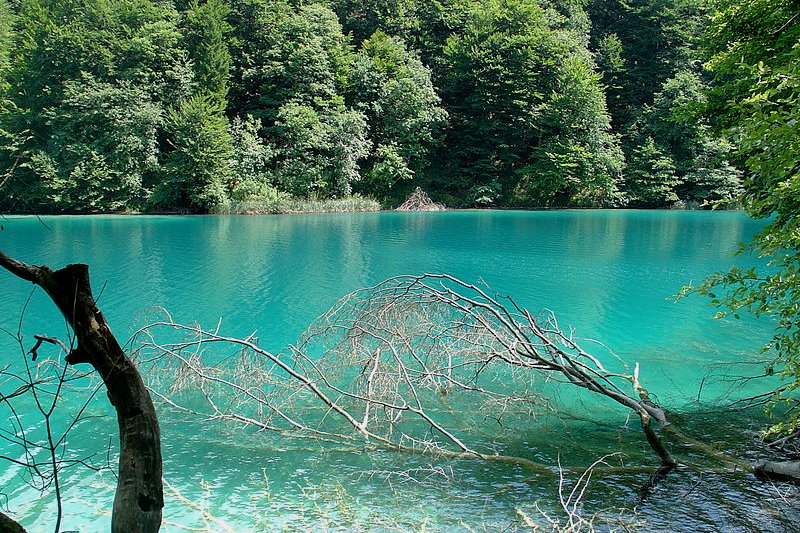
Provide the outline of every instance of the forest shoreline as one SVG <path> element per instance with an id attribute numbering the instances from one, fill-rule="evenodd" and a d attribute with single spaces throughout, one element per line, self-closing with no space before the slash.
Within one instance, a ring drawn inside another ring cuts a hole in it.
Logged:
<path id="1" fill-rule="evenodd" d="M 54 216 L 77 217 L 110 216 L 190 216 L 194 217 L 211 216 L 258 216 L 281 215 L 334 214 L 362 213 L 419 212 L 436 212 L 438 211 L 400 211 L 395 208 L 381 207 L 377 209 L 325 210 L 260 211 L 256 212 L 227 211 L 219 212 L 200 213 L 189 211 L 168 211 L 164 210 L 146 211 L 130 211 L 122 212 L 114 211 L 87 213 L 41 212 L 9 212 L 0 214 L 0 218 L 30 216 Z M 745 211 L 740 208 L 720 209 L 701 207 L 669 207 L 649 208 L 627 207 L 578 207 L 556 206 L 520 207 L 452 207 L 446 206 L 444 210 L 438 212 L 486 212 L 509 211 L 544 212 L 571 211 L 666 211 L 707 211 L 736 212 Z"/>

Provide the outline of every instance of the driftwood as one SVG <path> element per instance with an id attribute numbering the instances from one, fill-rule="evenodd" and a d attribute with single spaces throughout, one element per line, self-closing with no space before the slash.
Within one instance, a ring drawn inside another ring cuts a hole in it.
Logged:
<path id="1" fill-rule="evenodd" d="M 403 204 L 396 209 L 398 211 L 443 211 L 447 208 L 442 204 L 433 202 L 427 194 L 418 186 L 409 196 Z"/>
<path id="2" fill-rule="evenodd" d="M 768 479 L 787 481 L 800 484 L 800 461 L 772 462 L 774 461 L 760 461 L 754 467 L 754 472 L 757 477 Z"/>
<path id="3" fill-rule="evenodd" d="M 107 390 L 108 398 L 116 410 L 120 434 L 119 474 L 112 515 L 112 533 L 156 533 L 160 528 L 163 504 L 161 443 L 160 432 L 153 403 L 137 369 L 131 360 L 126 356 L 96 304 L 91 290 L 87 264 L 71 264 L 54 271 L 47 267 L 30 265 L 16 260 L 0 252 L 0 265 L 13 274 L 42 288 L 52 300 L 75 332 L 78 345 L 65 357 L 68 364 L 88 363 L 100 374 Z"/>

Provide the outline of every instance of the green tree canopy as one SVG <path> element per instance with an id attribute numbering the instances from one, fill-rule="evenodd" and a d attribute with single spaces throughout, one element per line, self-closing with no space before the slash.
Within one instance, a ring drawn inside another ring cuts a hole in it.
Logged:
<path id="1" fill-rule="evenodd" d="M 746 158 L 747 173 L 741 199 L 749 214 L 759 218 L 773 217 L 746 248 L 769 260 L 767 268 L 744 270 L 737 268 L 711 276 L 699 290 L 711 296 L 715 304 L 723 308 L 722 314 L 736 314 L 744 310 L 773 317 L 778 321 L 775 335 L 763 349 L 775 357 L 767 372 L 783 376 L 784 382 L 776 391 L 773 406 L 784 402 L 785 414 L 772 429 L 773 433 L 795 433 L 800 427 L 800 410 L 797 395 L 800 383 L 800 239 L 800 18 L 796 2 L 789 0 L 721 0 L 718 4 L 719 10 L 709 31 L 710 66 L 717 76 L 718 85 L 711 95 L 710 109 L 739 145 L 741 154 Z"/>
<path id="2" fill-rule="evenodd" d="M 234 76 L 230 99 L 232 107 L 240 114 L 249 114 L 264 121 L 265 126 L 269 126 L 277 120 L 279 109 L 289 102 L 313 106 L 330 101 L 340 94 L 347 77 L 347 69 L 351 61 L 352 51 L 349 41 L 344 35 L 335 13 L 321 4 L 307 4 L 296 7 L 282 1 L 250 0 L 236 0 L 233 4 L 234 35 L 237 44 L 233 52 Z"/>
<path id="3" fill-rule="evenodd" d="M 695 58 L 693 52 L 707 18 L 706 12 L 702 7 L 705 0 L 589 0 L 588 11 L 592 21 L 592 48 L 598 51 L 608 91 L 609 108 L 617 131 L 634 121 L 645 105 L 651 103 L 665 81 Z"/>
<path id="4" fill-rule="evenodd" d="M 713 12 L 705 0 L 576 1 L 572 0 L 345 0 L 300 2 L 291 0 L 0 0 L 0 174 L 3 178 L 0 209 L 43 212 L 160 209 L 217 209 L 230 199 L 287 193 L 328 197 L 356 191 L 395 205 L 416 185 L 450 205 L 513 206 L 667 206 L 677 199 L 704 202 L 735 196 L 741 179 L 731 141 L 723 139 L 712 123 L 726 116 L 725 98 L 748 97 L 746 82 L 715 83 L 708 101 L 709 77 L 696 59 L 696 37 Z M 211 186 L 207 175 L 176 177 L 176 169 L 201 169 L 175 161 L 178 153 L 202 160 L 205 147 L 188 145 L 176 137 L 184 129 L 175 118 L 190 110 L 220 134 L 205 136 L 211 153 L 231 151 L 227 163 L 218 165 L 222 187 L 202 202 L 186 191 Z M 101 192 L 90 199 L 81 191 L 95 179 Z M 694 109 L 716 105 L 719 112 L 702 119 Z M 736 65 L 722 58 L 730 75 L 739 77 Z"/>
<path id="5" fill-rule="evenodd" d="M 7 130 L 19 140 L 13 170 L 0 204 L 30 210 L 87 211 L 110 211 L 140 206 L 157 157 L 156 131 L 166 104 L 189 94 L 191 78 L 175 21 L 177 17 L 172 7 L 143 0 L 111 0 L 102 3 L 79 0 L 23 0 L 20 4 L 12 47 L 13 60 L 8 74 L 10 109 L 4 120 Z M 90 194 L 86 189 L 96 181 L 98 190 Z"/>
<path id="6" fill-rule="evenodd" d="M 349 103 L 364 114 L 374 150 L 366 166 L 369 179 L 365 184 L 365 191 L 378 196 L 392 203 L 397 203 L 407 196 L 413 186 L 413 175 L 422 173 L 428 165 L 430 151 L 440 140 L 440 131 L 446 120 L 446 113 L 440 106 L 440 99 L 432 84 L 430 72 L 415 55 L 407 50 L 402 40 L 391 37 L 380 30 L 363 42 L 352 64 L 346 95 Z"/>
<path id="7" fill-rule="evenodd" d="M 185 29 L 184 45 L 192 62 L 195 83 L 198 91 L 211 96 L 223 104 L 227 103 L 227 98 L 231 57 L 227 43 L 231 28 L 226 19 L 230 9 L 220 0 L 207 0 L 202 4 L 192 0 L 185 14 L 183 25 Z"/>
<path id="8" fill-rule="evenodd" d="M 741 172 L 730 163 L 734 157 L 732 144 L 711 127 L 707 118 L 701 114 L 706 103 L 709 86 L 697 72 L 684 68 L 663 83 L 660 91 L 655 94 L 652 103 L 644 106 L 637 120 L 626 128 L 624 146 L 629 164 L 624 189 L 631 206 L 663 207 L 681 199 L 696 202 L 700 205 L 736 198 L 741 190 Z"/>
<path id="9" fill-rule="evenodd" d="M 14 16 L 7 0 L 0 0 L 0 94 L 4 94 L 7 88 L 5 83 L 6 72 L 9 66 L 9 58 L 11 51 L 12 35 L 12 31 L 14 20 Z"/>
<path id="10" fill-rule="evenodd" d="M 86 74 L 83 80 L 65 82 L 62 102 L 44 112 L 52 131 L 51 137 L 34 153 L 35 158 L 28 165 L 31 172 L 38 177 L 37 187 L 20 192 L 30 197 L 30 203 L 45 198 L 52 207 L 61 211 L 118 211 L 132 205 L 142 205 L 145 195 L 144 187 L 153 180 L 158 169 L 158 134 L 163 118 L 161 109 L 143 88 L 126 81 L 111 83 L 98 82 Z"/>
<path id="11" fill-rule="evenodd" d="M 416 0 L 333 0 L 331 3 L 333 8 L 338 15 L 346 31 L 351 33 L 357 43 L 369 39 L 377 30 L 394 36 L 406 38 L 417 36 L 420 32 L 420 19 L 419 14 L 421 1 Z"/>
<path id="12" fill-rule="evenodd" d="M 280 108 L 276 124 L 272 129 L 281 144 L 275 148 L 277 165 L 276 176 L 278 183 L 286 190 L 300 196 L 342 196 L 352 193 L 352 184 L 360 179 L 359 162 L 368 154 L 369 142 L 366 136 L 366 123 L 361 113 L 347 109 L 340 103 L 332 103 L 320 109 L 297 102 L 290 102 Z"/>
<path id="13" fill-rule="evenodd" d="M 150 200 L 155 207 L 160 208 L 205 212 L 213 211 L 227 200 L 224 186 L 228 181 L 232 151 L 231 139 L 221 105 L 212 95 L 203 94 L 193 96 L 183 101 L 166 115 L 166 130 L 173 146 L 166 158 L 163 177 L 156 187 Z"/>
<path id="14" fill-rule="evenodd" d="M 447 138 L 445 166 L 451 175 L 450 191 L 483 188 L 494 182 L 501 185 L 508 202 L 528 205 L 563 205 L 574 201 L 601 205 L 613 203 L 614 181 L 622 160 L 615 142 L 609 134 L 609 121 L 599 77 L 594 74 L 592 59 L 585 46 L 587 36 L 574 28 L 566 17 L 529 0 L 477 2 L 471 7 L 466 26 L 449 37 L 444 49 L 444 60 L 451 75 L 443 82 L 443 98 L 451 117 L 451 129 Z M 585 182 L 591 176 L 594 183 Z"/>

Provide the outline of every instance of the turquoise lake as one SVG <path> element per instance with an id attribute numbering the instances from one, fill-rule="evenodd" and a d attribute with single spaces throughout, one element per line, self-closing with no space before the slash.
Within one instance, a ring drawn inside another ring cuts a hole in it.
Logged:
<path id="1" fill-rule="evenodd" d="M 751 264 L 754 258 L 733 255 L 763 224 L 736 212 L 606 211 L 460 211 L 437 213 L 380 213 L 274 216 L 193 216 L 7 217 L 1 220 L 0 250 L 28 263 L 58 266 L 71 262 L 88 263 L 99 304 L 122 343 L 148 320 L 155 305 L 167 309 L 176 321 L 216 328 L 233 337 L 257 333 L 262 346 L 276 352 L 295 342 L 309 324 L 347 293 L 401 274 L 446 273 L 472 283 L 484 283 L 530 310 L 552 309 L 562 326 L 574 328 L 576 337 L 600 340 L 628 364 L 640 363 L 643 383 L 687 433 L 750 461 L 761 453 L 750 436 L 764 422 L 752 413 L 717 414 L 709 409 L 726 399 L 764 391 L 757 382 L 738 389 L 733 376 L 758 373 L 760 366 L 731 364 L 759 361 L 759 347 L 771 330 L 770 323 L 749 318 L 718 322 L 702 296 L 673 301 L 681 287 L 734 264 Z M 319 442 L 282 439 L 272 434 L 165 412 L 161 414 L 167 487 L 164 531 L 530 531 L 526 519 L 546 525 L 541 512 L 558 517 L 558 476 L 534 473 L 513 465 L 328 447 Z M 595 475 L 583 501 L 588 515 L 599 513 L 598 522 L 621 520 L 630 528 L 646 531 L 788 531 L 798 522 L 797 491 L 759 482 L 747 474 L 680 467 L 654 488 L 645 490 L 649 474 L 642 471 Z M 500 452 L 577 469 L 586 468 L 602 456 L 622 449 L 628 464 L 657 466 L 636 423 L 601 400 L 586 400 L 583 418 L 501 429 L 486 439 Z M 34 332 L 68 339 L 63 320 L 40 290 L 31 296 L 31 286 L 0 271 L 0 352 L 0 368 L 19 371 L 23 355 L 14 338 L 19 328 L 27 350 Z M 115 478 L 108 468 L 96 473 L 76 466 L 65 471 L 65 531 L 107 531 Z M 33 532 L 52 531 L 53 497 L 26 486 L 23 469 L 0 461 L 0 503 Z M 95 464 L 114 463 L 116 432 L 114 416 L 102 393 L 92 401 L 70 440 L 70 454 L 93 457 Z M 42 427 L 33 411 L 19 413 L 32 435 Z M 20 450 L 0 440 L 0 455 L 18 457 Z M 15 387 L 11 378 L 1 378 L 0 393 Z M 81 401 L 70 394 L 64 405 Z M 10 422 L 2 431 L 17 431 Z"/>

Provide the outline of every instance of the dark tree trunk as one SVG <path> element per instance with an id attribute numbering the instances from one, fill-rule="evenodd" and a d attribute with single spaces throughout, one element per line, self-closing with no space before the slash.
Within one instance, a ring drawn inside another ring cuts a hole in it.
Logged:
<path id="1" fill-rule="evenodd" d="M 0 533 L 26 533 L 23 527 L 0 511 Z"/>
<path id="2" fill-rule="evenodd" d="M 142 533 L 157 532 L 160 527 L 163 507 L 162 468 L 159 425 L 151 398 L 134 364 L 125 354 L 112 333 L 104 317 L 96 305 L 91 291 L 87 264 L 72 264 L 55 271 L 45 266 L 33 266 L 15 260 L 0 252 L 0 265 L 19 277 L 40 286 L 51 298 L 75 332 L 78 346 L 67 355 L 66 361 L 70 364 L 88 363 L 100 374 L 106 387 L 109 400 L 116 410 L 120 434 L 120 451 L 119 474 L 112 515 L 112 533 Z"/>

